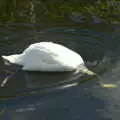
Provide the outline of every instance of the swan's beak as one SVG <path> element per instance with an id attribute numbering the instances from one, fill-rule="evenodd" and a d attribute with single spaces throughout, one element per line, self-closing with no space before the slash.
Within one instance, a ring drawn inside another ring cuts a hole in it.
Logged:
<path id="1" fill-rule="evenodd" d="M 90 75 L 93 76 L 91 75 L 95 76 L 93 75 L 97 76 L 98 75 L 94 72 L 93 72 L 90 70 L 84 65 L 80 65 L 78 68 L 78 70 L 77 68 L 75 73 L 80 73 L 80 72 L 84 74 Z"/>
<path id="2" fill-rule="evenodd" d="M 87 68 L 83 68 L 82 71 L 84 73 L 90 75 L 98 75 Z"/>
<path id="3" fill-rule="evenodd" d="M 98 75 L 94 72 L 90 70 L 85 66 L 80 66 L 78 70 L 85 74 L 90 75 L 96 75 L 96 76 Z"/>

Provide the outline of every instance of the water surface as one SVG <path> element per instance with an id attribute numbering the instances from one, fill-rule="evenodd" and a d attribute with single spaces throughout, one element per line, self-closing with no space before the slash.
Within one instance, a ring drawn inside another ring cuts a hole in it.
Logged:
<path id="1" fill-rule="evenodd" d="M 120 30 L 118 26 L 116 26 L 92 25 L 87 26 L 82 24 L 81 26 L 65 26 L 45 28 L 41 28 L 37 25 L 33 27 L 22 27 L 25 29 L 20 29 L 18 25 L 10 25 L 5 28 L 1 27 L 0 32 L 0 55 L 7 55 L 11 54 L 20 53 L 27 47 L 32 43 L 37 42 L 46 41 L 50 41 L 62 44 L 66 46 L 79 53 L 83 58 L 87 67 L 93 71 L 99 74 L 101 78 L 103 83 L 112 83 L 117 84 L 117 88 L 100 88 L 99 81 L 96 77 L 90 78 L 90 76 L 84 75 L 74 75 L 71 73 L 51 73 L 29 72 L 21 71 L 18 67 L 13 65 L 8 67 L 4 65 L 4 61 L 0 58 L 0 80 L 1 84 L 6 77 L 8 81 L 3 88 L 0 88 L 0 92 L 1 120 L 7 120 L 5 119 L 16 120 L 34 120 L 38 120 L 38 118 L 42 120 L 59 120 L 63 119 L 76 120 L 108 120 L 112 119 L 115 120 L 119 120 L 119 112 L 120 107 L 119 100 L 119 70 L 119 38 L 120 40 L 119 30 Z M 82 83 L 79 82 L 90 79 L 89 81 Z M 79 85 L 74 84 L 77 82 Z M 4 113 L 2 111 L 4 107 Z"/>

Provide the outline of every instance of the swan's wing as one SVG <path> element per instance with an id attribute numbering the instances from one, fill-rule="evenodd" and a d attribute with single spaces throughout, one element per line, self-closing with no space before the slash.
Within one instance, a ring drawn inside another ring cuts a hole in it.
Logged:
<path id="1" fill-rule="evenodd" d="M 23 58 L 24 68 L 22 69 L 27 70 L 34 70 L 51 71 L 71 71 L 75 69 L 78 64 L 83 63 L 83 62 L 82 58 L 76 53 L 70 50 L 69 49 L 62 46 L 51 43 L 51 44 L 46 43 L 44 44 L 37 44 L 30 47 L 26 50 L 24 52 L 25 56 L 24 54 L 24 60 Z"/>
<path id="2" fill-rule="evenodd" d="M 40 49 L 35 49 L 30 52 L 26 54 L 25 55 L 23 58 L 23 63 L 24 65 L 23 70 L 29 70 L 33 71 L 37 70 L 40 71 L 38 70 L 45 71 L 70 71 L 74 68 L 69 65 L 67 65 L 65 60 L 62 60 L 64 59 L 62 55 L 62 59 L 61 56 L 60 55 L 55 53 L 55 52 L 49 50 L 49 51 L 45 49 L 44 50 Z"/>

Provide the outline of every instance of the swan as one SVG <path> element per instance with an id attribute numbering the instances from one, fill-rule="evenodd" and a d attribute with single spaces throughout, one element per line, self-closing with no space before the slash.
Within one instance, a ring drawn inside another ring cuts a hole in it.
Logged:
<path id="1" fill-rule="evenodd" d="M 50 42 L 38 42 L 40 43 L 36 43 L 32 44 L 25 49 L 21 54 L 17 54 L 5 56 L 1 56 L 4 60 L 12 64 L 17 64 L 21 66 L 23 70 L 32 71 L 41 71 L 46 72 L 44 71 L 51 72 L 64 72 L 77 71 L 74 73 L 78 73 L 81 72 L 90 75 L 95 75 L 101 81 L 99 76 L 95 73 L 88 69 L 85 65 L 84 61 L 80 55 L 72 50 L 62 45 L 56 43 Z M 105 84 L 100 82 L 100 86 L 106 88 L 115 88 L 117 87 L 116 84 Z M 6 79 L 3 83 L 4 84 L 6 83 Z"/>
<path id="2" fill-rule="evenodd" d="M 84 73 L 90 74 L 91 75 L 95 74 L 95 73 L 87 69 L 87 67 L 85 65 L 84 61 L 80 55 L 72 50 L 60 44 L 55 43 L 51 42 L 38 42 L 40 43 L 36 43 L 32 44 L 25 49 L 21 54 L 17 54 L 5 56 L 1 56 L 3 59 L 8 61 L 9 63 L 21 65 L 23 70 L 32 71 L 39 71 L 56 72 L 61 72 L 74 71 L 78 71 L 78 70 Z"/>

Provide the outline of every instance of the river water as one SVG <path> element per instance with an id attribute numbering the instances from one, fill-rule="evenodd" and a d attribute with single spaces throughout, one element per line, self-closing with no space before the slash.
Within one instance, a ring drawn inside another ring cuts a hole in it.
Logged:
<path id="1" fill-rule="evenodd" d="M 46 41 L 50 41 L 62 44 L 75 51 L 79 53 L 83 58 L 87 67 L 93 71 L 98 73 L 103 83 L 109 83 L 116 84 L 117 88 L 102 88 L 99 83 L 101 82 L 95 77 L 84 75 L 74 75 L 71 73 L 51 73 L 31 72 L 27 72 L 20 70 L 19 66 L 13 65 L 8 66 L 4 65 L 4 61 L 0 58 L 0 81 L 1 85 L 4 80 L 7 80 L 5 86 L 0 88 L 0 109 L 1 107 L 0 116 L 0 120 L 65 120 L 67 119 L 72 120 L 119 120 L 120 114 L 120 93 L 119 95 L 120 88 L 120 84 L 119 80 L 120 76 L 120 62 L 119 58 L 120 52 L 119 53 L 120 45 L 120 36 L 119 34 L 120 30 L 119 26 L 115 25 L 111 25 L 95 24 L 88 25 L 82 24 L 78 26 L 58 26 L 41 28 L 38 24 L 33 26 L 26 26 L 17 24 L 15 25 L 0 26 L 0 55 L 7 55 L 11 54 L 20 53 L 27 47 L 31 44 L 37 42 Z"/>

